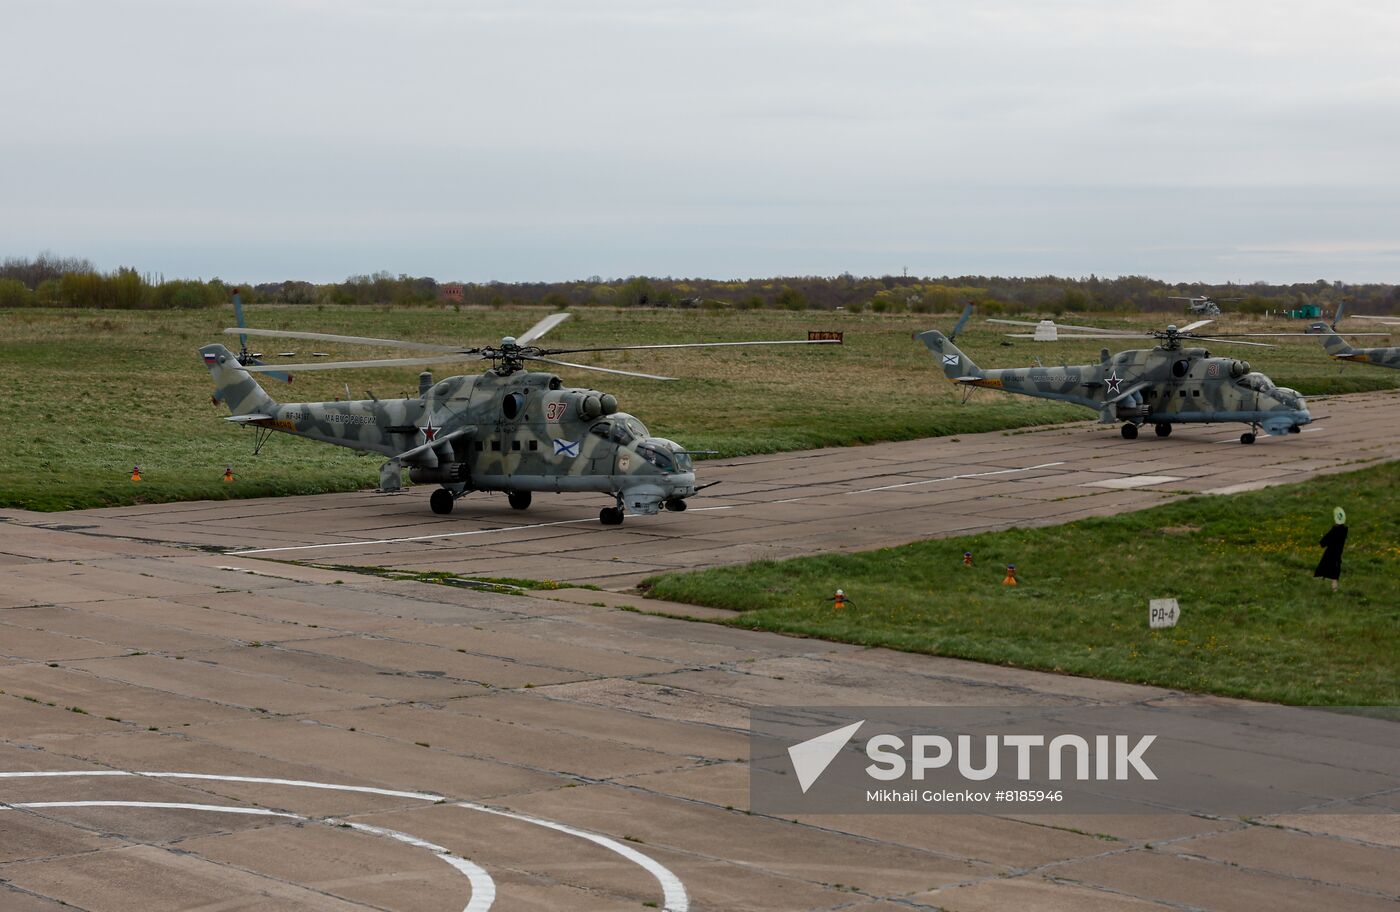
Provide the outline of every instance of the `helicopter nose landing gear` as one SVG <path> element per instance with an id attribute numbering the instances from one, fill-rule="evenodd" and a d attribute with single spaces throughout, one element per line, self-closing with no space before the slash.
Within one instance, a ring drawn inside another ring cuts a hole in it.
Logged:
<path id="1" fill-rule="evenodd" d="M 1252 432 L 1247 432 L 1241 435 L 1240 440 L 1241 444 L 1253 444 L 1256 439 L 1256 435 Z"/>
<path id="2" fill-rule="evenodd" d="M 1121 428 L 1121 436 L 1127 440 L 1132 440 L 1138 438 L 1138 428 L 1136 424 L 1128 423 Z"/>
<path id="3" fill-rule="evenodd" d="M 674 512 L 683 512 L 687 507 L 685 500 L 678 498 L 663 502 L 666 510 Z"/>
<path id="4" fill-rule="evenodd" d="M 433 492 L 430 498 L 430 508 L 435 514 L 444 515 L 451 513 L 455 502 L 455 498 L 452 492 L 444 488 L 439 488 Z"/>
<path id="5" fill-rule="evenodd" d="M 523 510 L 528 509 L 532 501 L 532 492 L 528 491 L 509 492 L 508 499 L 511 507 L 517 510 Z"/>
<path id="6" fill-rule="evenodd" d="M 599 518 L 601 524 L 606 525 L 622 525 L 625 515 L 623 504 L 622 494 L 620 492 L 616 494 L 616 506 L 604 508 L 600 511 Z"/>
<path id="7" fill-rule="evenodd" d="M 1170 423 L 1157 423 L 1155 426 L 1155 431 L 1157 436 L 1163 438 L 1170 436 L 1172 431 L 1172 427 Z"/>

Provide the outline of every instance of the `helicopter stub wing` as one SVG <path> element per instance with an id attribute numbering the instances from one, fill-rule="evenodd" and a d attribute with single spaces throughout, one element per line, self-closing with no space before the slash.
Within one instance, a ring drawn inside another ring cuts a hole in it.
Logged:
<path id="1" fill-rule="evenodd" d="M 394 461 L 401 461 L 435 448 L 442 444 L 473 433 L 478 429 L 476 425 L 468 425 L 448 433 L 434 436 L 432 440 L 390 457 Z"/>
<path id="2" fill-rule="evenodd" d="M 1142 381 L 1132 385 L 1120 393 L 1111 398 L 1105 400 L 1104 405 L 1115 404 L 1120 401 L 1128 398 L 1152 385 L 1150 382 Z"/>

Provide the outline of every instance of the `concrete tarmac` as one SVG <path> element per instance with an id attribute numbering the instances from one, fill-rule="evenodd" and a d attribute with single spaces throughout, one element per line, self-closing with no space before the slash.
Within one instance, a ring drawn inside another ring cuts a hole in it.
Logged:
<path id="1" fill-rule="evenodd" d="M 1165 440 L 1148 431 L 1133 442 L 1121 439 L 1116 427 L 1085 423 L 1050 428 L 771 455 L 699 464 L 700 482 L 721 482 L 690 501 L 687 512 L 628 517 L 621 527 L 601 527 L 596 516 L 607 501 L 598 495 L 537 495 L 528 511 L 512 510 L 502 495 L 469 494 L 445 517 L 430 512 L 427 487 L 390 495 L 370 493 L 157 505 L 23 517 L 24 522 L 149 541 L 204 546 L 246 556 L 334 565 L 378 566 L 478 576 L 560 580 L 621 590 L 659 572 L 838 551 L 861 550 L 956 534 L 1058 523 L 1145 507 L 1198 493 L 1226 493 L 1362 467 L 1400 454 L 1400 392 L 1389 391 L 1313 401 L 1314 414 L 1327 416 L 1296 435 L 1260 438 L 1253 446 L 1238 443 L 1243 425 L 1181 425 Z M 277 459 L 275 440 L 259 459 Z"/>
<path id="2" fill-rule="evenodd" d="M 1173 497 L 1350 468 L 1400 453 L 1400 396 L 1384 394 L 1333 401 L 1334 418 L 1314 433 L 1239 446 L 1235 428 L 1189 429 L 1164 440 L 1121 441 L 1113 429 L 1085 426 L 733 461 L 705 472 L 723 480 L 708 511 L 629 519 L 621 529 L 602 529 L 586 498 L 541 499 L 523 516 L 497 500 L 464 500 L 452 517 L 433 517 L 420 493 L 172 505 L 58 515 L 0 511 L 0 903 L 5 912 L 210 909 L 385 910 L 907 910 L 1392 909 L 1400 898 L 1400 824 L 1394 754 L 1358 748 L 1321 750 L 1323 734 L 1345 740 L 1350 722 L 1298 709 L 1275 730 L 1239 732 L 1248 743 L 1220 772 L 1221 790 L 1250 786 L 1255 768 L 1284 761 L 1301 784 L 1356 778 L 1372 783 L 1361 812 L 1240 819 L 1177 812 L 1125 815 L 854 815 L 790 818 L 748 813 L 747 712 L 754 705 L 1118 706 L 1128 715 L 1173 709 L 1205 724 L 1225 699 L 799 639 L 608 608 L 628 596 L 578 589 L 516 597 L 205 550 L 333 545 L 264 556 L 600 581 L 620 587 L 655 569 L 872 545 L 968 529 L 1057 521 L 1155 503 Z"/>

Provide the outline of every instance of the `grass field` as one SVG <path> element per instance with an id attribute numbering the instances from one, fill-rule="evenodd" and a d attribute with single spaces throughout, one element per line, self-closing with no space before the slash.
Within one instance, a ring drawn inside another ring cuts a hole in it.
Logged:
<path id="1" fill-rule="evenodd" d="M 657 577 L 646 584 L 653 597 L 744 611 L 729 624 L 847 642 L 1226 695 L 1305 705 L 1400 705 L 1400 462 L 1229 497 L 1199 497 L 1140 512 L 1046 528 L 953 538 L 858 554 L 812 557 Z M 1322 550 L 1317 545 L 1338 503 L 1346 507 L 1350 531 L 1339 594 L 1311 575 Z M 1146 616 L 1150 597 L 1178 597 L 1183 617 L 1174 629 L 1149 631 Z M 838 613 L 829 600 L 839 586 L 854 602 Z M 1017 565 L 1020 585 L 1003 586 L 1004 566 Z M 962 566 L 963 551 L 974 552 L 974 567 Z"/>
<path id="2" fill-rule="evenodd" d="M 252 434 L 221 420 L 227 411 L 210 403 L 211 384 L 195 349 L 214 340 L 237 347 L 237 339 L 220 334 L 232 314 L 215 311 L 89 311 L 25 309 L 0 312 L 0 419 L 8 432 L 0 440 L 0 506 L 55 510 L 144 502 L 351 490 L 376 485 L 379 458 L 278 435 L 258 457 L 252 456 Z M 1086 409 L 977 389 L 965 403 L 909 333 L 952 324 L 951 315 L 748 311 L 586 309 L 546 338 L 560 347 L 589 344 L 803 338 L 809 329 L 845 331 L 845 346 L 604 354 L 592 363 L 671 375 L 679 382 L 662 383 L 565 370 L 565 383 L 610 391 L 657 434 L 726 456 L 984 431 L 1094 417 Z M 439 342 L 488 343 L 522 331 L 545 313 L 539 310 L 404 309 L 252 307 L 249 321 L 258 326 Z M 1400 387 L 1400 372 L 1329 362 L 1314 339 L 1295 339 L 1278 349 L 1245 349 L 1258 368 L 1307 394 Z M 291 387 L 268 384 L 280 401 L 318 401 L 373 391 L 381 397 L 416 395 L 417 369 L 301 373 Z M 1004 338 L 1001 328 L 973 321 L 958 343 L 984 366 L 1021 366 L 1039 356 L 1047 363 L 1097 361 L 1099 342 L 1041 344 Z M 336 358 L 402 356 L 402 352 L 346 347 L 328 349 Z M 1159 316 L 1097 321 L 1111 327 L 1161 325 Z M 268 339 L 263 350 L 310 349 L 305 344 Z M 146 480 L 129 482 L 131 466 L 140 464 Z M 229 464 L 239 479 L 230 485 L 220 479 Z"/>

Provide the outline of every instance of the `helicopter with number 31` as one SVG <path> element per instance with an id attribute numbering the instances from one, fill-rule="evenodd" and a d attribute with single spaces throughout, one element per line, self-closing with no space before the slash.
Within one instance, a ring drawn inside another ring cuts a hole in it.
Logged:
<path id="1" fill-rule="evenodd" d="M 639 419 L 619 410 L 615 396 L 592 389 L 567 387 L 554 373 L 527 370 L 527 362 L 657 380 L 672 378 L 557 360 L 555 355 L 605 351 L 837 343 L 831 339 L 627 345 L 573 348 L 541 348 L 536 341 L 570 316 L 565 312 L 547 316 L 520 336 L 503 338 L 498 345 L 471 347 L 313 333 L 236 327 L 225 331 L 242 337 L 242 351 L 236 354 L 216 343 L 199 349 L 215 383 L 214 401 L 228 404 L 230 421 L 257 429 L 260 443 L 274 431 L 387 456 L 380 470 L 380 491 L 399 491 L 404 468 L 414 483 L 439 485 L 429 500 L 433 512 L 450 514 L 457 499 L 472 491 L 505 492 L 513 509 L 527 510 L 535 492 L 595 492 L 612 496 L 614 503 L 599 512 L 602 525 L 621 525 L 625 511 L 640 514 L 685 510 L 687 499 L 709 485 L 697 485 L 691 451 L 670 440 L 653 436 Z M 340 368 L 393 367 L 464 361 L 490 361 L 490 367 L 480 374 L 435 380 L 430 372 L 420 374 L 419 395 L 414 398 L 279 404 L 253 377 L 260 373 L 289 381 L 291 372 Z M 246 350 L 249 334 L 414 350 L 424 353 L 410 358 L 267 365 Z"/>
<path id="2" fill-rule="evenodd" d="M 1204 337 L 1194 331 L 1214 321 L 1200 320 L 1180 328 L 1173 326 L 1145 333 L 1159 342 L 1155 348 L 1112 352 L 1102 348 L 1099 363 L 1074 366 L 982 369 L 954 345 L 952 339 L 933 329 L 917 336 L 940 361 L 946 378 L 956 383 L 1075 403 L 1099 411 L 1101 424 L 1124 422 L 1120 432 L 1124 439 L 1135 439 L 1142 424 L 1152 424 L 1158 437 L 1170 436 L 1174 424 L 1240 422 L 1250 425 L 1239 442 L 1253 445 L 1259 428 L 1269 435 L 1294 434 L 1313 420 L 1302 396 L 1296 390 L 1278 386 L 1243 360 L 1211 356 L 1209 350 L 1184 344 L 1195 341 L 1258 346 L 1266 343 L 1238 340 L 1237 335 L 1262 336 L 1306 335 L 1302 333 L 1251 333 Z M 1035 333 L 1015 336 L 1040 340 L 1109 338 L 1123 340 L 1145 335 L 1137 332 L 1008 320 L 987 321 L 1037 327 Z M 1059 335 L 1061 328 L 1076 334 Z"/>

